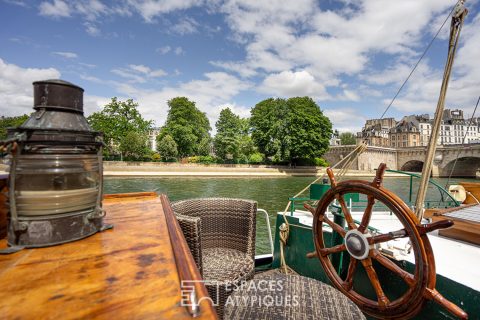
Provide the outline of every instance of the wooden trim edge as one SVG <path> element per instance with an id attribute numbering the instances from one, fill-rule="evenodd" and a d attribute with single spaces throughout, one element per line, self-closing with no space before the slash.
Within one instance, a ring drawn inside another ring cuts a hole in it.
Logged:
<path id="1" fill-rule="evenodd" d="M 180 281 L 190 281 L 195 287 L 197 294 L 196 299 L 199 303 L 200 307 L 200 315 L 204 312 L 206 307 L 211 310 L 211 319 L 218 319 L 217 315 L 212 305 L 212 301 L 203 282 L 201 282 L 202 278 L 193 258 L 179 224 L 174 215 L 174 213 L 168 198 L 165 194 L 161 194 L 160 197 L 167 225 L 173 251 Z M 192 309 L 187 309 L 191 315 L 192 313 Z"/>

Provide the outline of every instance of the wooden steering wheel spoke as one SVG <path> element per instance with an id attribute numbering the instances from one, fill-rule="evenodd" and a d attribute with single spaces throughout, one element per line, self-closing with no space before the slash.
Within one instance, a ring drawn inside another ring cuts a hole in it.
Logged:
<path id="1" fill-rule="evenodd" d="M 307 256 L 319 258 L 325 273 L 333 285 L 359 306 L 362 311 L 370 316 L 377 318 L 400 319 L 408 319 L 413 317 L 420 311 L 426 300 L 433 300 L 444 307 L 450 312 L 462 318 L 466 318 L 466 314 L 458 307 L 441 296 L 434 288 L 436 277 L 434 256 L 430 243 L 425 234 L 433 230 L 445 228 L 451 225 L 451 221 L 422 225 L 418 225 L 418 219 L 409 207 L 396 195 L 382 186 L 386 167 L 383 163 L 377 170 L 376 176 L 372 182 L 361 180 L 347 180 L 336 183 L 332 169 L 327 170 L 331 183 L 331 188 L 325 193 L 315 209 L 309 208 L 313 214 L 313 231 L 315 247 L 315 252 Z M 380 252 L 371 246 L 384 242 L 408 237 L 410 241 L 414 262 L 412 271 L 408 272 Z M 402 225 L 401 229 L 372 236 L 366 232 L 374 217 L 373 209 L 377 202 L 387 207 Z M 345 201 L 344 195 L 353 193 L 361 194 L 367 197 L 367 204 L 361 220 L 357 226 Z M 359 263 L 361 263 L 376 294 L 376 301 L 365 295 L 362 290 L 357 292 L 354 282 Z M 386 295 L 381 280 L 389 279 L 389 273 L 402 279 L 406 285 L 398 288 L 392 288 L 392 302 Z M 330 220 L 326 215 L 335 201 L 338 201 L 344 216 L 348 229 Z M 351 255 L 346 276 L 342 277 L 338 272 L 342 259 L 332 259 L 345 254 Z M 343 239 L 335 237 L 334 233 L 338 233 Z M 374 269 L 373 260 L 378 269 Z"/>
<path id="2" fill-rule="evenodd" d="M 333 169 L 329 167 L 326 171 L 330 181 L 330 185 L 333 187 L 335 187 L 337 184 L 334 174 Z"/>
<path id="3" fill-rule="evenodd" d="M 341 244 L 329 248 L 321 249 L 320 248 L 320 253 L 322 256 L 326 256 L 331 254 L 340 252 L 345 251 L 346 251 L 346 246 L 345 244 Z"/>
<path id="4" fill-rule="evenodd" d="M 371 196 L 368 196 L 368 200 L 366 209 L 365 210 L 360 224 L 358 228 L 359 231 L 363 233 L 364 233 L 368 226 L 369 225 L 373 210 L 373 207 L 375 203 L 375 198 Z"/>
<path id="5" fill-rule="evenodd" d="M 369 279 L 376 293 L 378 302 L 380 308 L 385 308 L 390 302 L 386 295 L 385 294 L 382 288 L 376 272 L 374 268 L 373 267 L 372 262 L 370 258 L 365 258 L 367 259 L 361 260 L 362 264 L 366 271 Z"/>
<path id="6" fill-rule="evenodd" d="M 344 289 L 348 291 L 352 290 L 353 284 L 354 275 L 355 273 L 358 261 L 358 260 L 352 257 L 350 260 L 346 278 L 343 283 L 343 285 Z"/>
<path id="7" fill-rule="evenodd" d="M 339 203 L 340 203 L 342 210 L 343 215 L 344 215 L 346 221 L 349 229 L 352 230 L 352 229 L 356 229 L 357 227 L 349 210 L 342 195 L 338 194 L 336 198 Z"/>
<path id="8" fill-rule="evenodd" d="M 378 250 L 374 249 L 370 251 L 370 256 L 381 264 L 388 269 L 399 276 L 400 277 L 406 282 L 409 287 L 413 287 L 414 286 L 416 282 L 413 275 L 404 270 L 397 265 L 388 258 L 381 254 Z"/>
<path id="9" fill-rule="evenodd" d="M 402 229 L 394 231 L 383 234 L 373 236 L 368 239 L 369 244 L 376 244 L 389 241 L 400 238 L 404 238 L 408 236 L 407 230 L 403 229 Z"/>
<path id="10" fill-rule="evenodd" d="M 328 224 L 332 229 L 333 230 L 342 236 L 342 238 L 344 238 L 346 234 L 346 232 L 344 228 L 330 220 L 327 216 L 323 215 L 320 220 Z"/>
<path id="11" fill-rule="evenodd" d="M 386 164 L 385 163 L 381 163 L 377 169 L 375 178 L 374 179 L 372 182 L 372 185 L 377 188 L 377 189 L 381 187 L 383 183 L 384 174 L 387 168 Z"/>

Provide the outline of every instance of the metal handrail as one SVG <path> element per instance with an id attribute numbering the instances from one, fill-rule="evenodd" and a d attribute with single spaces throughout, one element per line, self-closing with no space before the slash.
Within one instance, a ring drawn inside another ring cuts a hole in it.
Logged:
<path id="1" fill-rule="evenodd" d="M 413 177 L 420 179 L 421 175 L 414 173 L 396 170 L 388 169 L 385 171 L 389 172 L 401 174 L 408 176 L 410 176 L 410 185 L 409 198 L 409 202 L 413 201 L 412 200 L 412 195 Z M 456 206 L 460 206 L 460 203 L 444 188 L 432 179 L 429 179 L 429 183 L 430 183 L 435 186 L 436 186 L 439 191 L 440 195 L 445 194 L 452 200 L 455 205 Z"/>
<path id="2" fill-rule="evenodd" d="M 266 210 L 257 208 L 257 213 L 260 212 L 264 213 L 265 215 L 268 232 L 270 245 L 271 249 L 271 253 L 273 256 L 274 250 L 274 246 L 272 234 L 271 227 L 270 223 L 269 218 L 268 212 Z"/>

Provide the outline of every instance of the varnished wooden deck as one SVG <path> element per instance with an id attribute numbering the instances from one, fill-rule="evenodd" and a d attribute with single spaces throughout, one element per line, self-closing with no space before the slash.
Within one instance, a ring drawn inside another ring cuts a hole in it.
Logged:
<path id="1" fill-rule="evenodd" d="M 174 254 L 178 244 L 172 247 L 162 204 L 158 196 L 153 193 L 125 196 L 107 196 L 103 202 L 107 215 L 104 222 L 114 224 L 114 229 L 105 231 L 79 241 L 52 247 L 36 249 L 27 249 L 11 255 L 0 256 L 0 318 L 5 319 L 185 319 L 191 318 L 185 307 L 180 306 L 181 294 L 179 274 Z M 195 319 L 216 319 L 215 312 L 206 299 L 202 300 L 200 316 Z M 205 288 L 198 283 L 199 299 L 207 294 Z M 198 280 L 199 274 L 195 266 L 189 265 L 195 279 Z M 187 256 L 184 260 L 188 264 L 194 261 Z M 0 247 L 6 247 L 5 240 L 0 240 Z"/>

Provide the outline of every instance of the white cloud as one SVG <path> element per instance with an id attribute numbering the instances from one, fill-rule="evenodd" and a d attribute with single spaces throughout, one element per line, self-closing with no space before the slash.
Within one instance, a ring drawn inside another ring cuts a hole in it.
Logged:
<path id="1" fill-rule="evenodd" d="M 303 70 L 303 71 L 294 72 L 290 71 L 284 71 L 280 73 L 267 76 L 258 90 L 265 93 L 276 95 L 282 97 L 308 96 L 325 99 L 328 97 L 324 87 L 321 83 L 317 82 L 315 78 L 307 71 Z"/>
<path id="2" fill-rule="evenodd" d="M 4 0 L 5 3 L 6 1 L 6 3 L 15 5 L 27 8 L 29 7 L 29 5 L 23 1 L 19 0 Z"/>
<path id="3" fill-rule="evenodd" d="M 160 77 L 168 75 L 166 74 L 168 73 L 161 69 L 155 69 L 157 70 L 152 70 L 147 74 L 151 77 Z"/>
<path id="4" fill-rule="evenodd" d="M 4 116 L 17 116 L 25 113 L 29 115 L 33 110 L 32 82 L 49 79 L 58 79 L 61 75 L 59 71 L 53 68 L 47 68 L 43 69 L 35 68 L 24 68 L 13 64 L 9 64 L 0 58 L 0 101 L 3 101 L 0 105 L 0 114 Z"/>
<path id="5" fill-rule="evenodd" d="M 96 96 L 85 94 L 83 99 L 84 105 L 84 110 L 85 116 L 87 116 L 95 112 L 101 111 L 105 105 L 109 103 L 112 99 L 106 97 Z"/>
<path id="6" fill-rule="evenodd" d="M 402 55 L 404 60 L 416 56 L 417 47 L 424 47 L 420 42 L 425 31 L 431 28 L 432 20 L 449 8 L 453 4 L 448 0 L 402 1 L 364 0 L 353 3 L 347 2 L 334 11 L 323 9 L 323 3 L 311 0 L 287 1 L 241 1 L 231 0 L 225 2 L 220 9 L 226 16 L 226 20 L 233 34 L 232 38 L 244 45 L 246 52 L 245 59 L 238 61 L 214 61 L 213 65 L 233 71 L 249 70 L 246 76 L 260 70 L 276 74 L 302 68 L 326 88 L 335 87 L 342 83 L 343 76 L 355 76 L 364 71 L 380 52 L 394 57 Z M 347 91 L 342 97 L 358 101 L 358 96 L 353 96 Z M 371 81 L 387 81 L 386 79 L 376 78 L 372 74 Z"/>
<path id="7" fill-rule="evenodd" d="M 166 54 L 171 51 L 172 48 L 171 47 L 167 45 L 168 46 L 163 46 L 156 49 L 156 53 L 157 52 L 163 55 Z"/>
<path id="8" fill-rule="evenodd" d="M 412 69 L 412 65 L 408 65 L 404 63 L 398 63 L 378 72 L 374 72 L 370 74 L 365 74 L 360 76 L 360 78 L 365 80 L 369 83 L 377 85 L 396 84 L 401 84 L 408 76 Z M 418 67 L 419 68 L 418 72 L 421 72 L 421 70 L 426 68 L 425 64 L 423 64 Z"/>
<path id="9" fill-rule="evenodd" d="M 152 70 L 148 67 L 143 65 L 135 65 L 131 64 L 130 63 L 129 68 L 140 73 L 147 74 Z"/>
<path id="10" fill-rule="evenodd" d="M 179 10 L 184 10 L 192 7 L 201 5 L 204 2 L 201 0 L 127 0 L 128 4 L 142 16 L 146 22 L 152 22 L 156 16 Z"/>
<path id="11" fill-rule="evenodd" d="M 360 96 L 355 92 L 351 90 L 345 89 L 344 89 L 342 93 L 342 94 L 337 97 L 337 100 L 358 101 L 360 101 Z"/>
<path id="12" fill-rule="evenodd" d="M 52 2 L 44 1 L 39 5 L 40 15 L 56 18 L 63 17 L 70 17 L 77 15 L 85 19 L 83 24 L 87 33 L 92 36 L 101 36 L 101 31 L 97 25 L 103 21 L 99 17 L 112 15 L 116 14 L 122 16 L 126 15 L 125 10 L 120 7 L 108 7 L 98 0 L 73 0 L 69 1 L 59 0 L 53 0 Z"/>
<path id="13" fill-rule="evenodd" d="M 85 67 L 92 69 L 98 67 L 94 64 L 92 64 L 80 62 L 79 64 Z"/>
<path id="14" fill-rule="evenodd" d="M 79 1 L 75 2 L 75 6 L 76 12 L 83 15 L 87 20 L 91 21 L 95 21 L 99 17 L 104 14 L 108 14 L 110 11 L 107 6 L 104 5 L 101 1 L 95 0 L 89 0 L 87 1 Z"/>
<path id="15" fill-rule="evenodd" d="M 167 75 L 167 72 L 161 69 L 156 69 L 152 70 L 149 66 L 141 65 L 130 64 L 127 68 L 120 68 L 112 69 L 111 72 L 115 74 L 124 78 L 130 79 L 130 83 L 145 83 L 148 79 L 161 77 Z"/>
<path id="16" fill-rule="evenodd" d="M 158 48 L 155 50 L 156 52 L 161 54 L 164 55 L 170 52 L 172 52 L 176 55 L 181 55 L 185 54 L 185 53 L 184 49 L 180 46 L 173 48 L 171 46 L 167 45 L 168 46 L 163 46 Z"/>
<path id="17" fill-rule="evenodd" d="M 65 17 L 69 17 L 71 14 L 71 10 L 68 4 L 65 2 L 61 0 L 53 0 L 53 2 L 51 2 L 45 1 L 40 4 L 39 8 L 40 12 L 40 15 L 54 17 L 54 18 Z"/>
<path id="18" fill-rule="evenodd" d="M 80 74 L 79 77 L 84 80 L 100 84 L 104 84 L 106 82 L 100 79 L 100 78 L 85 74 Z"/>
<path id="19" fill-rule="evenodd" d="M 198 22 L 193 19 L 193 18 L 186 17 L 176 24 L 175 24 L 169 29 L 173 32 L 181 35 L 192 34 L 198 32 L 198 26 L 199 26 Z"/>
<path id="20" fill-rule="evenodd" d="M 355 133 L 360 131 L 365 122 L 367 118 L 359 115 L 361 112 L 353 108 L 345 107 L 347 108 L 326 109 L 322 112 L 333 122 L 333 127 L 341 132 L 350 132 Z"/>
<path id="21" fill-rule="evenodd" d="M 168 110 L 167 101 L 175 97 L 184 96 L 191 100 L 196 102 L 196 106 L 202 111 L 206 113 L 212 128 L 217 120 L 222 107 L 226 105 L 235 106 L 231 100 L 239 93 L 250 88 L 251 84 L 226 73 L 220 72 L 213 72 L 204 74 L 205 79 L 192 81 L 181 83 L 177 86 L 165 86 L 158 90 L 148 90 L 140 89 L 128 84 L 118 84 L 117 89 L 121 94 L 135 98 L 139 103 L 139 108 L 144 118 L 154 120 L 159 127 L 165 122 Z M 235 107 L 234 110 L 242 116 L 246 115 L 246 108 L 242 107 Z"/>
<path id="22" fill-rule="evenodd" d="M 94 24 L 91 22 L 84 22 L 85 30 L 89 35 L 94 36 L 99 36 L 101 33 L 100 29 Z"/>
<path id="23" fill-rule="evenodd" d="M 478 63 L 478 58 L 480 55 L 480 48 L 477 43 L 480 43 L 480 13 L 473 17 L 472 23 L 464 26 L 460 40 L 460 46 L 453 67 L 453 71 L 447 92 L 445 108 L 461 108 L 467 113 L 472 113 L 477 98 L 479 94 L 478 90 L 480 82 L 480 67 Z M 428 113 L 433 114 L 436 108 L 441 86 L 443 75 L 443 70 L 435 70 L 423 63 L 412 76 L 399 98 L 394 103 L 392 107 L 404 113 Z M 385 105 L 391 101 L 385 100 Z M 447 51 L 446 44 L 443 50 Z"/>
<path id="24" fill-rule="evenodd" d="M 182 47 L 176 47 L 174 51 L 174 52 L 176 55 L 180 55 L 185 54 L 185 52 Z"/>
<path id="25" fill-rule="evenodd" d="M 213 66 L 221 68 L 228 71 L 232 71 L 238 74 L 242 77 L 246 77 L 247 78 L 255 76 L 257 73 L 253 68 L 249 67 L 246 65 L 241 63 L 231 62 L 213 61 L 208 62 Z"/>
<path id="26" fill-rule="evenodd" d="M 63 57 L 63 58 L 72 59 L 78 58 L 78 55 L 76 53 L 70 52 L 66 52 L 58 51 L 56 52 L 51 52 L 54 54 Z"/>

